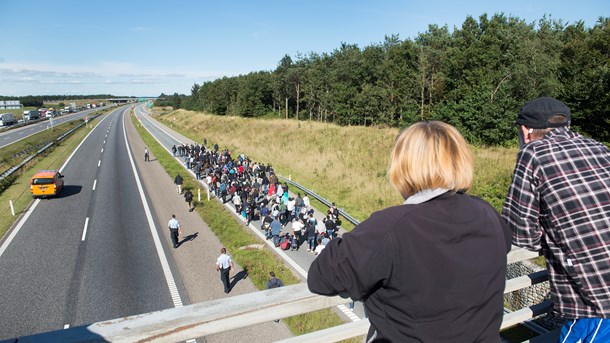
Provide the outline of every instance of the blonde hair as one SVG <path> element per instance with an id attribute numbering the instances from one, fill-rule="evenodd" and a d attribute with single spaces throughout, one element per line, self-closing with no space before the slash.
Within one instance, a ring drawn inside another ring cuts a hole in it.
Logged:
<path id="1" fill-rule="evenodd" d="M 473 176 L 473 160 L 471 151 L 467 143 L 460 133 L 451 125 L 437 121 L 427 121 L 413 124 L 400 133 L 397 138 L 392 152 L 388 175 L 391 183 L 399 192 L 405 198 L 426 189 L 443 188 L 456 191 L 465 191 L 471 189 Z"/>

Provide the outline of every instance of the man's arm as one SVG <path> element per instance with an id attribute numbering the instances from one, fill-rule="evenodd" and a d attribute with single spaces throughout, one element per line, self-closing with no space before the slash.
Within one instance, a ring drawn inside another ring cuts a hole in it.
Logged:
<path id="1" fill-rule="evenodd" d="M 512 182 L 507 195 L 502 211 L 502 216 L 506 221 L 512 232 L 512 241 L 514 245 L 536 251 L 541 249 L 541 243 L 543 231 L 539 221 L 540 211 L 540 195 L 537 186 L 540 183 L 537 176 L 538 164 L 532 152 L 527 148 L 519 152 Z"/>

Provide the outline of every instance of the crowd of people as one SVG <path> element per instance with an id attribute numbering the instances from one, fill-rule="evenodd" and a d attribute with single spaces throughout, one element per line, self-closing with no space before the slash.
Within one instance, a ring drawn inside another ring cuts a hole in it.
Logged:
<path id="1" fill-rule="evenodd" d="M 260 228 L 268 239 L 272 239 L 275 246 L 285 249 L 298 250 L 306 242 L 308 251 L 317 255 L 326 244 L 337 236 L 341 222 L 337 205 L 333 202 L 322 220 L 318 220 L 307 193 L 290 195 L 288 183 L 280 181 L 272 166 L 253 161 L 243 154 L 235 158 L 228 149 L 219 150 L 217 143 L 210 149 L 198 144 L 173 145 L 171 150 L 175 157 L 183 159 L 186 168 L 192 170 L 197 179 L 206 183 L 211 193 L 225 203 L 230 202 L 237 213 L 248 226 L 253 221 L 260 220 Z M 174 181 L 180 194 L 183 180 L 179 173 Z"/>

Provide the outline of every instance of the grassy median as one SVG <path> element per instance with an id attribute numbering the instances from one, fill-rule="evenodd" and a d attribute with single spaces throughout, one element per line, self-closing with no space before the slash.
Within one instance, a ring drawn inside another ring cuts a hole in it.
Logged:
<path id="1" fill-rule="evenodd" d="M 248 250 L 239 248 L 252 244 L 260 244 L 260 240 L 244 226 L 243 222 L 216 200 L 204 201 L 205 206 L 195 206 L 196 210 L 225 247 L 232 252 L 232 258 L 243 268 L 247 270 L 249 277 L 258 289 L 265 290 L 269 270 L 274 270 L 277 277 L 283 280 L 286 285 L 295 284 L 300 282 L 299 278 L 266 246 L 261 250 L 256 249 Z M 343 320 L 330 308 L 283 319 L 293 334 L 300 335 L 343 324 Z M 149 134 L 147 130 L 140 126 L 133 114 L 131 118 L 138 132 L 147 146 L 172 179 L 178 173 L 185 174 L 183 166 Z M 200 187 L 198 183 L 189 173 L 184 179 L 183 189 L 196 189 Z M 360 342 L 360 338 L 354 338 L 346 342 Z"/>

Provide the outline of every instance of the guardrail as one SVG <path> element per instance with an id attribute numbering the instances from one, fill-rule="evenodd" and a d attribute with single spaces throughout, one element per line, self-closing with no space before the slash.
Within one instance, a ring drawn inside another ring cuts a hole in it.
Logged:
<path id="1" fill-rule="evenodd" d="M 296 187 L 302 191 L 314 197 L 314 198 L 328 207 L 331 207 L 332 202 L 324 198 L 313 191 L 308 189 L 301 185 L 293 181 L 282 176 L 276 174 L 278 178 L 287 183 L 291 185 Z M 361 223 L 342 209 L 338 207 L 339 214 L 349 221 L 355 226 Z"/>
<path id="2" fill-rule="evenodd" d="M 15 339 L 15 342 L 47 342 L 51 341 L 74 342 L 176 342 L 210 335 L 326 308 L 346 303 L 352 300 L 337 297 L 329 297 L 312 294 L 304 283 L 267 290 L 170 309 L 99 322 L 90 325 L 49 332 Z M 283 340 L 282 343 L 313 342 L 334 342 L 366 334 L 369 326 L 367 319 Z M 546 301 L 504 315 L 501 328 L 502 330 L 549 311 L 550 302 Z M 505 293 L 524 288 L 547 280 L 546 271 L 507 280 Z M 539 255 L 517 248 L 509 253 L 509 260 L 516 263 Z M 546 338 L 554 338 L 554 332 Z"/>
<path id="3" fill-rule="evenodd" d="M 65 133 L 57 137 L 54 141 L 49 143 L 40 149 L 35 153 L 29 156 L 17 165 L 10 168 L 4 172 L 0 174 L 0 183 L 15 173 L 22 168 L 33 159 L 43 153 L 48 149 L 56 144 L 70 135 L 79 128 L 86 124 L 83 122 Z M 92 119 L 96 118 L 102 114 L 97 114 L 92 117 Z"/>

